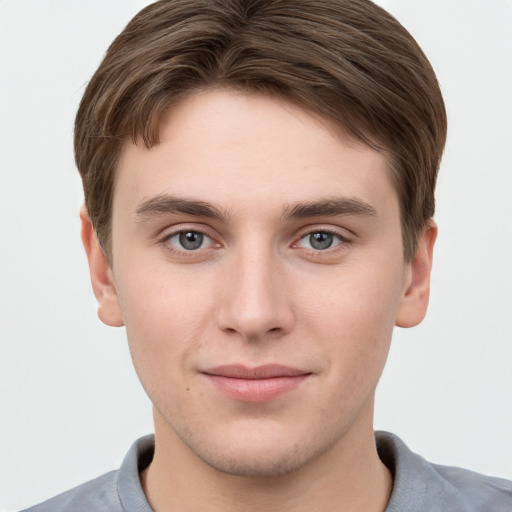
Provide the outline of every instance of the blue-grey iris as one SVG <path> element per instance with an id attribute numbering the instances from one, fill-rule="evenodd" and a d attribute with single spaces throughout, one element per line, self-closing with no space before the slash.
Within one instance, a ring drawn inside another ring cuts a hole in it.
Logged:
<path id="1" fill-rule="evenodd" d="M 200 248 L 203 242 L 204 236 L 202 233 L 196 232 L 183 232 L 179 234 L 179 242 L 182 247 L 187 250 L 194 250 Z"/>
<path id="2" fill-rule="evenodd" d="M 313 249 L 321 250 L 329 248 L 333 243 L 334 236 L 332 234 L 324 232 L 319 232 L 310 234 L 309 239 L 310 244 Z"/>

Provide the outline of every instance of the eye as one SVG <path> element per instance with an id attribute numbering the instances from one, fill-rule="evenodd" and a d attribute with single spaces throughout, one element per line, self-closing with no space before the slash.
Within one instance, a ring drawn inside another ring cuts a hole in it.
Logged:
<path id="1" fill-rule="evenodd" d="M 318 251 L 323 251 L 335 247 L 339 245 L 345 241 L 342 236 L 337 234 L 326 231 L 315 231 L 317 232 L 312 232 L 305 235 L 298 242 L 297 246 Z"/>
<path id="2" fill-rule="evenodd" d="M 186 231 L 181 231 L 173 234 L 167 238 L 167 242 L 175 249 L 189 251 L 195 251 L 211 245 L 212 241 L 210 237 L 201 232 L 197 231 L 188 230 Z"/>

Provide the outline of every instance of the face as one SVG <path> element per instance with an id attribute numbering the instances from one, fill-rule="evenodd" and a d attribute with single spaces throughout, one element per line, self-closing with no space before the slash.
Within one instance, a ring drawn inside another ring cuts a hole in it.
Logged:
<path id="1" fill-rule="evenodd" d="M 274 99 L 228 91 L 208 91 L 190 97 L 167 113 L 161 123 L 161 143 L 150 150 L 127 142 L 120 161 L 114 195 L 112 227 L 112 270 L 107 265 L 84 214 L 85 238 L 101 318 L 110 325 L 125 324 L 135 368 L 155 408 L 156 435 L 222 472 L 244 475 L 274 475 L 293 471 L 372 432 L 373 394 L 386 359 L 394 324 L 414 325 L 425 312 L 432 238 L 420 238 L 418 259 L 408 264 L 403 259 L 398 200 L 390 180 L 385 155 L 338 133 L 330 125 L 295 106 Z"/>

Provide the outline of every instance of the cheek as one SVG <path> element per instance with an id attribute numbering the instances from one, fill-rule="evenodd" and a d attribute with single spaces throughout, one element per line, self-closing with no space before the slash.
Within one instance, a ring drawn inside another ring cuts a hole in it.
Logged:
<path id="1" fill-rule="evenodd" d="M 124 273 L 125 278 L 118 285 L 118 295 L 127 334 L 130 350 L 137 373 L 147 391 L 151 394 L 149 388 L 155 389 L 158 381 L 163 375 L 169 384 L 178 384 L 183 377 L 180 373 L 182 369 L 186 369 L 191 355 L 198 350 L 204 337 L 204 331 L 210 328 L 212 293 L 206 285 L 199 289 L 190 285 L 191 281 L 178 273 L 173 275 L 168 272 L 163 272 L 154 267 L 153 271 Z"/>
<path id="2" fill-rule="evenodd" d="M 349 272 L 331 280 L 328 289 L 313 296 L 317 300 L 309 301 L 305 315 L 309 320 L 309 337 L 315 337 L 329 364 L 328 376 L 335 393 L 343 393 L 343 400 L 350 402 L 372 391 L 380 378 L 389 350 L 400 293 L 401 280 L 397 278 L 399 271 L 387 273 L 354 268 Z"/>
<path id="3" fill-rule="evenodd" d="M 214 295 L 214 291 L 209 283 L 208 279 L 198 279 L 185 271 L 176 270 L 167 265 L 159 265 L 154 263 L 147 265 L 131 265 L 130 271 L 124 272 L 122 280 L 116 282 L 120 305 L 124 320 L 128 330 L 135 331 L 144 337 L 155 341 L 163 335 L 171 342 L 174 338 L 174 333 L 181 334 L 184 329 L 194 331 L 198 324 L 202 323 L 210 310 Z"/>
<path id="4" fill-rule="evenodd" d="M 349 334 L 358 337 L 358 333 L 366 339 L 371 331 L 377 333 L 382 330 L 388 332 L 392 329 L 401 295 L 403 272 L 399 266 L 378 267 L 362 264 L 349 266 L 342 268 L 323 277 L 321 287 L 314 281 L 310 282 L 308 287 L 304 287 L 302 291 L 298 288 L 294 291 L 307 316 L 318 323 L 324 329 L 330 331 L 330 336 Z"/>

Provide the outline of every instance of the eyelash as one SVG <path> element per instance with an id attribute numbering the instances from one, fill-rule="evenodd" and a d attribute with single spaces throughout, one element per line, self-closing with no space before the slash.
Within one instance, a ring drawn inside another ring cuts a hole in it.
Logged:
<path id="1" fill-rule="evenodd" d="M 300 234 L 292 245 L 295 248 L 301 248 L 299 244 L 304 240 L 313 235 L 321 234 L 332 236 L 339 241 L 334 245 L 330 245 L 324 249 L 320 249 L 301 247 L 310 254 L 318 258 L 325 257 L 329 255 L 333 255 L 344 249 L 347 245 L 351 243 L 351 239 L 338 231 L 326 228 L 324 229 L 320 227 L 315 229 L 307 229 Z"/>
<path id="2" fill-rule="evenodd" d="M 158 242 L 164 246 L 166 250 L 181 257 L 189 257 L 193 258 L 204 253 L 204 250 L 223 247 L 221 243 L 215 241 L 215 238 L 209 234 L 206 230 L 195 228 L 184 228 L 165 234 Z M 349 237 L 331 229 L 324 229 L 320 228 L 314 229 L 303 230 L 291 245 L 292 248 L 301 248 L 309 254 L 316 257 L 320 257 L 334 254 L 343 249 L 346 245 L 352 243 Z M 211 240 L 210 244 L 206 247 L 201 247 L 194 249 L 177 248 L 170 243 L 173 238 L 188 233 L 193 233 L 206 237 Z M 330 245 L 324 249 L 318 249 L 299 246 L 301 241 L 316 234 L 328 235 L 333 237 L 339 241 L 334 246 Z"/>
<path id="3" fill-rule="evenodd" d="M 189 229 L 185 228 L 173 231 L 162 236 L 159 242 L 166 250 L 181 257 L 188 257 L 193 258 L 204 252 L 204 250 L 213 247 L 221 247 L 221 244 L 215 241 L 214 237 L 209 234 L 206 230 L 195 228 Z M 211 240 L 211 241 L 208 247 L 200 247 L 194 250 L 188 250 L 184 248 L 178 248 L 171 243 L 172 239 L 180 235 L 188 234 L 189 233 L 198 234 Z"/>

